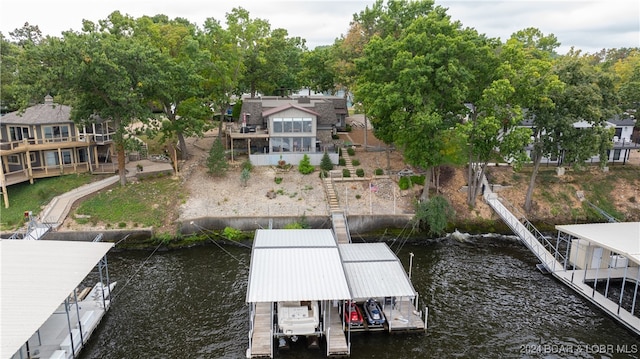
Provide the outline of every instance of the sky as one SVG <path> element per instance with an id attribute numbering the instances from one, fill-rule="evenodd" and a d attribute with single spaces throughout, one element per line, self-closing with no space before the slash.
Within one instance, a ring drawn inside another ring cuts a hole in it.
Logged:
<path id="1" fill-rule="evenodd" d="M 199 26 L 208 18 L 214 18 L 224 23 L 226 13 L 239 6 L 248 10 L 251 17 L 268 20 L 272 29 L 279 28 L 287 29 L 289 35 L 304 38 L 309 49 L 322 45 L 329 45 L 347 31 L 354 14 L 373 4 L 374 0 L 229 0 L 225 1 L 193 0 L 1 0 L 0 5 L 0 31 L 5 35 L 27 22 L 32 25 L 38 25 L 44 35 L 59 36 L 64 30 L 81 30 L 83 19 L 97 22 L 116 10 L 134 17 L 163 14 L 171 18 L 182 17 Z M 474 28 L 480 33 L 505 41 L 514 32 L 529 27 L 539 28 L 545 35 L 554 34 L 561 44 L 557 51 L 564 55 L 572 46 L 591 54 L 605 48 L 640 47 L 640 1 L 636 0 L 508 0 L 504 1 L 486 0 L 436 0 L 436 4 L 447 8 L 452 19 L 460 21 L 464 27 Z"/>

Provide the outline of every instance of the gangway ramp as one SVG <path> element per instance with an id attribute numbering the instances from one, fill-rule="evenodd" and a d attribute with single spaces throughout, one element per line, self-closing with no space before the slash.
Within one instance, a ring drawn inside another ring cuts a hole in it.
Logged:
<path id="1" fill-rule="evenodd" d="M 520 239 L 525 245 L 541 262 L 548 271 L 552 272 L 558 270 L 564 269 L 563 265 L 555 258 L 553 254 L 549 252 L 541 242 L 546 240 L 537 230 L 533 230 L 539 235 L 537 237 L 510 211 L 503 204 L 495 193 L 489 191 L 485 193 L 485 200 L 489 205 L 502 219 L 509 227 Z"/>
<path id="2" fill-rule="evenodd" d="M 334 234 L 336 238 L 338 244 L 344 244 L 351 243 L 351 239 L 349 231 L 346 216 L 341 212 L 339 213 L 332 213 L 332 223 Z"/>

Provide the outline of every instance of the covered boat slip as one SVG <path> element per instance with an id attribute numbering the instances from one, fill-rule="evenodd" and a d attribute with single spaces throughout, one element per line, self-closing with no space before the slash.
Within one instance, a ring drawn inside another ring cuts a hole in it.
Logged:
<path id="1" fill-rule="evenodd" d="M 252 253 L 246 300 L 250 307 L 250 323 L 248 357 L 274 357 L 274 339 L 288 335 L 278 325 L 276 308 L 279 302 L 319 302 L 320 320 L 316 335 L 325 337 L 327 356 L 350 356 L 351 330 L 344 324 L 340 314 L 347 300 L 363 302 L 370 298 L 378 299 L 388 320 L 379 330 L 425 331 L 425 324 L 415 307 L 417 295 L 397 256 L 383 243 L 337 244 L 332 231 L 327 229 L 281 230 L 256 230 Z"/>
<path id="2" fill-rule="evenodd" d="M 96 286 L 93 291 L 86 296 L 85 301 L 80 301 L 76 294 L 76 289 L 90 272 L 98 265 L 100 269 L 100 277 L 108 282 L 108 273 L 105 256 L 114 243 L 51 241 L 0 240 L 0 301 L 1 320 L 0 329 L 1 344 L 0 351 L 0 358 L 25 358 L 29 357 L 50 358 L 73 358 L 79 351 L 110 305 L 102 296 L 102 292 L 108 292 L 108 287 Z"/>
<path id="3" fill-rule="evenodd" d="M 640 281 L 640 222 L 627 222 L 625 223 L 608 223 L 567 225 L 555 226 L 558 231 L 557 252 L 563 249 L 566 253 L 561 253 L 565 259 L 564 269 L 554 271 L 553 275 L 631 330 L 640 336 L 640 295 L 639 291 Z"/>
<path id="4" fill-rule="evenodd" d="M 246 300 L 250 307 L 250 322 L 249 345 L 246 357 L 273 357 L 273 339 L 287 335 L 274 323 L 274 304 L 280 302 L 304 302 L 319 301 L 319 316 L 323 319 L 316 331 L 316 335 L 324 335 L 328 332 L 342 331 L 341 327 L 336 328 L 332 326 L 330 302 L 336 300 L 345 300 L 351 298 L 343 270 L 337 245 L 330 230 L 314 229 L 298 230 L 294 229 L 284 230 L 257 230 L 253 244 Z M 263 317 L 267 310 L 271 313 L 268 320 Z M 347 346 L 345 338 L 341 344 L 341 348 Z M 331 354 L 330 342 L 326 353 Z M 265 351 L 269 347 L 269 354 Z"/>
<path id="5" fill-rule="evenodd" d="M 387 320 L 385 326 L 388 331 L 424 331 L 426 318 L 423 322 L 423 312 L 417 310 L 418 295 L 398 258 L 385 243 L 352 243 L 339 245 L 345 272 L 353 300 L 357 302 L 363 302 L 370 298 L 378 299 Z"/>

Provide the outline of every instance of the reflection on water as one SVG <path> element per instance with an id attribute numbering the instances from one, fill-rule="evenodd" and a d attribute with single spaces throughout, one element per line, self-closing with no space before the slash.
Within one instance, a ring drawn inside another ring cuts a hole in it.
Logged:
<path id="1" fill-rule="evenodd" d="M 428 331 L 426 335 L 357 334 L 352 336 L 352 358 L 532 357 L 623 357 L 638 358 L 638 339 L 576 294 L 549 276 L 542 275 L 535 267 L 536 259 L 516 240 L 508 238 L 475 238 L 465 241 L 449 240 L 404 244 L 398 255 L 408 270 L 409 252 L 414 253 L 412 277 L 415 288 L 420 294 L 420 304 L 429 306 Z M 110 278 L 119 282 L 113 306 L 83 352 L 81 358 L 244 358 L 248 342 L 248 314 L 245 298 L 250 252 L 248 248 L 224 247 L 227 252 L 212 246 L 155 254 L 141 267 L 149 252 L 118 252 L 109 254 Z M 276 355 L 283 358 L 324 358 L 323 350 L 311 351 L 294 347 L 290 352 Z M 624 348 L 627 355 L 616 354 Z"/>

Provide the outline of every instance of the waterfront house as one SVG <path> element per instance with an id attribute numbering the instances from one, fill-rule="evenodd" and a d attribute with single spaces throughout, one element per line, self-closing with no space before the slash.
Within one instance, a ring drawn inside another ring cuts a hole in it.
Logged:
<path id="1" fill-rule="evenodd" d="M 250 159 L 254 165 L 274 165 L 283 160 L 288 163 L 298 163 L 305 153 L 309 156 L 312 164 L 318 165 L 324 151 L 327 147 L 332 146 L 332 137 L 337 130 L 345 127 L 347 114 L 346 101 L 343 97 L 327 96 L 308 96 L 290 97 L 265 96 L 257 98 L 244 97 L 239 122 L 228 128 L 227 135 L 232 150 L 245 149 L 250 153 Z M 337 161 L 337 156 L 332 160 Z"/>
<path id="2" fill-rule="evenodd" d="M 9 206 L 7 191 L 7 186 L 28 181 L 33 184 L 34 179 L 74 173 L 114 173 L 117 166 L 113 162 L 113 137 L 115 130 L 109 120 L 93 119 L 91 124 L 79 125 L 70 119 L 71 107 L 54 103 L 52 96 L 46 96 L 43 103 L 26 108 L 23 112 L 8 113 L 0 118 L 0 181 L 5 207 Z"/>
<path id="3" fill-rule="evenodd" d="M 613 128 L 615 132 L 612 141 L 612 149 L 607 151 L 607 162 L 613 164 L 618 163 L 625 164 L 629 159 L 631 151 L 640 149 L 640 144 L 633 142 L 632 136 L 636 120 L 630 117 L 623 118 L 617 116 L 606 121 L 605 128 Z M 544 164 L 550 164 L 561 165 L 564 161 L 564 151 L 560 151 L 559 156 L 547 157 L 543 157 L 541 163 Z M 574 128 L 588 128 L 592 126 L 588 121 L 578 121 L 573 124 Z M 520 124 L 523 127 L 533 128 L 533 119 L 527 118 Z M 597 163 L 601 160 L 598 155 L 594 155 L 585 162 L 590 163 Z M 533 145 L 531 144 L 526 149 L 527 154 L 530 158 Z"/>

